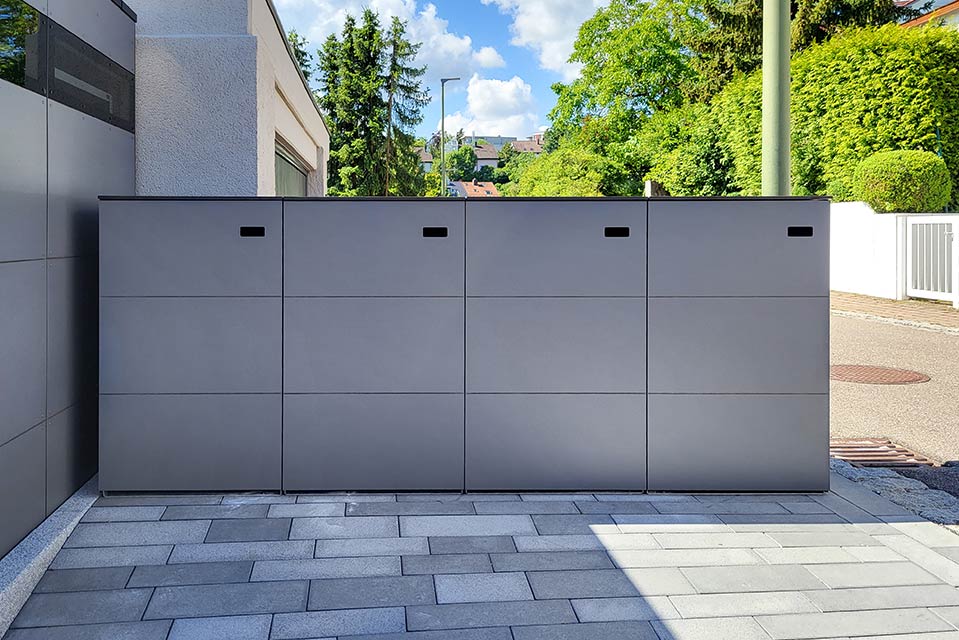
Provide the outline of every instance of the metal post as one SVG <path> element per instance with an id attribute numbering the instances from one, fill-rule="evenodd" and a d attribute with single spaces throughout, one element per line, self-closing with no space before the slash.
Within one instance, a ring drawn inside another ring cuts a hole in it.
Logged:
<path id="1" fill-rule="evenodd" d="M 445 136 L 445 84 L 450 81 L 461 80 L 456 76 L 455 78 L 441 78 L 441 163 L 442 197 L 446 197 L 448 194 L 447 171 L 445 159 L 445 147 L 446 143 Z"/>
<path id="2" fill-rule="evenodd" d="M 791 50 L 790 33 L 790 0 L 763 0 L 762 83 L 762 194 L 766 196 L 779 196 L 790 195 L 790 55 Z"/>

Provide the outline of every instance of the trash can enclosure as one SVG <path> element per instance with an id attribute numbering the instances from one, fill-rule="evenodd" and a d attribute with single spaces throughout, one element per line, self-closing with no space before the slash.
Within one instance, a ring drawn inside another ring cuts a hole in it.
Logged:
<path id="1" fill-rule="evenodd" d="M 469 491 L 494 490 L 819 491 L 828 488 L 828 203 L 817 199 L 499 199 L 105 199 L 101 204 L 100 489 L 108 491 L 286 490 L 291 491 L 396 490 Z"/>

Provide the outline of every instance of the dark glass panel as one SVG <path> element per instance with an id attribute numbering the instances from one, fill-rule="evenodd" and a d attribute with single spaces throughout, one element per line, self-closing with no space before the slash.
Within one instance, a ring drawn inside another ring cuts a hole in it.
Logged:
<path id="1" fill-rule="evenodd" d="M 45 41 L 45 18 L 35 9 L 21 0 L 0 0 L 0 78 L 39 93 L 44 93 Z"/>

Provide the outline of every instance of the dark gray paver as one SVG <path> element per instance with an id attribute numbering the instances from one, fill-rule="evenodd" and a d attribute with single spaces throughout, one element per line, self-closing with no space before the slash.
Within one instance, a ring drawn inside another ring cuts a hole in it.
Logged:
<path id="1" fill-rule="evenodd" d="M 492 565 L 488 556 L 484 554 L 464 554 L 462 555 L 404 556 L 402 560 L 402 568 L 404 575 L 443 574 L 459 574 L 493 572 Z"/>
<path id="2" fill-rule="evenodd" d="M 354 635 L 401 632 L 406 630 L 405 613 L 402 607 L 362 609 L 323 611 L 314 611 L 302 613 L 278 614 L 274 616 L 271 640 L 292 640 L 310 638 L 321 638 L 345 635 Z"/>
<path id="3" fill-rule="evenodd" d="M 494 515 L 503 514 L 579 514 L 580 512 L 572 502 L 564 501 L 525 501 L 521 502 L 493 502 L 475 503 L 475 507 L 477 514 L 490 514 Z"/>
<path id="4" fill-rule="evenodd" d="M 512 536 L 455 536 L 453 537 L 429 537 L 429 549 L 431 554 L 462 554 L 485 553 L 507 553 L 516 551 Z"/>
<path id="5" fill-rule="evenodd" d="M 375 556 L 428 555 L 430 551 L 428 540 L 424 538 L 365 538 L 322 540 L 317 540 L 315 550 L 315 557 L 346 557 Z"/>
<path id="6" fill-rule="evenodd" d="M 37 593 L 70 592 L 123 589 L 133 571 L 133 567 L 109 567 L 103 568 L 56 570 L 46 571 L 33 592 Z"/>
<path id="7" fill-rule="evenodd" d="M 258 518 L 266 518 L 271 507 L 267 504 L 230 504 L 226 505 L 205 505 L 183 506 L 169 506 L 162 516 L 162 520 L 200 520 Z"/>
<path id="8" fill-rule="evenodd" d="M 319 494 L 311 495 L 306 494 L 296 496 L 296 504 L 334 503 L 359 502 L 395 502 L 397 497 L 393 494 Z"/>
<path id="9" fill-rule="evenodd" d="M 262 541 L 278 541 L 288 539 L 291 523 L 291 518 L 264 518 L 258 519 L 216 520 L 212 522 L 205 542 L 239 542 Z"/>
<path id="10" fill-rule="evenodd" d="M 350 636 L 348 640 L 514 640 L 508 627 L 491 628 L 410 632 L 390 634 L 382 634 L 355 636 Z"/>
<path id="11" fill-rule="evenodd" d="M 433 536 L 494 536 L 535 534 L 536 530 L 529 515 L 476 515 L 474 516 L 400 516 L 401 533 L 404 537 Z"/>
<path id="12" fill-rule="evenodd" d="M 623 597 L 640 595 L 630 578 L 622 571 L 617 569 L 608 570 L 557 571 L 529 572 L 527 576 L 535 597 L 540 600 L 556 599 Z"/>
<path id="13" fill-rule="evenodd" d="M 407 608 L 407 622 L 409 630 L 431 630 L 497 626 L 512 626 L 575 623 L 577 619 L 568 600 L 543 600 L 535 601 L 480 603 L 416 606 Z"/>
<path id="14" fill-rule="evenodd" d="M 127 589 L 90 592 L 32 594 L 12 624 L 13 628 L 105 623 L 118 622 L 127 622 L 140 620 L 152 593 L 151 589 Z"/>
<path id="15" fill-rule="evenodd" d="M 161 565 L 166 563 L 173 550 L 173 545 L 159 545 L 155 546 L 132 546 L 100 548 L 61 549 L 51 564 L 50 569 L 61 569 L 151 565 Z"/>
<path id="16" fill-rule="evenodd" d="M 154 566 L 138 566 L 134 571 L 129 583 L 129 587 L 147 587 L 180 586 L 235 583 L 248 581 L 253 567 L 253 561 L 227 562 L 181 564 Z"/>
<path id="17" fill-rule="evenodd" d="M 589 502 L 577 501 L 576 505 L 581 513 L 586 514 L 657 514 L 658 512 L 651 502 L 631 501 L 591 501 Z"/>
<path id="18" fill-rule="evenodd" d="M 338 517 L 294 518 L 290 534 L 290 540 L 305 539 L 329 539 L 394 537 L 399 535 L 396 516 L 373 516 L 369 517 Z"/>
<path id="19" fill-rule="evenodd" d="M 539 535 L 554 535 L 587 534 L 599 532 L 618 532 L 615 523 L 609 515 L 536 515 L 532 517 Z"/>
<path id="20" fill-rule="evenodd" d="M 614 569 L 613 565 L 606 553 L 602 551 L 578 551 L 568 552 L 559 551 L 555 552 L 543 552 L 491 554 L 491 560 L 495 571 L 539 571 L 562 570 L 606 569 Z"/>
<path id="21" fill-rule="evenodd" d="M 157 619 L 224 616 L 252 614 L 303 611 L 306 607 L 309 583 L 305 581 L 274 582 L 167 587 L 157 587 L 143 619 Z"/>
<path id="22" fill-rule="evenodd" d="M 856 588 L 852 589 L 835 589 L 808 592 L 804 594 L 824 612 L 862 610 L 889 609 L 919 607 L 932 607 L 959 606 L 959 589 L 943 584 L 928 585 Z"/>
<path id="23" fill-rule="evenodd" d="M 314 542 L 307 540 L 234 543 L 215 543 L 176 545 L 169 560 L 170 564 L 181 563 L 190 563 L 259 560 L 274 560 L 312 558 L 314 551 Z"/>
<path id="24" fill-rule="evenodd" d="M 308 610 L 321 610 L 390 607 L 432 604 L 436 602 L 432 579 L 428 576 L 406 576 L 402 577 L 358 578 L 316 580 L 311 583 Z"/>
<path id="25" fill-rule="evenodd" d="M 194 495 L 139 495 L 99 497 L 94 504 L 93 507 L 130 506 L 163 506 L 186 505 L 216 505 L 221 503 L 222 495 L 206 495 L 196 494 Z"/>
<path id="26" fill-rule="evenodd" d="M 170 522 L 134 522 L 78 524 L 64 545 L 65 548 L 157 545 L 203 542 L 210 525 L 210 520 L 198 520 L 194 521 Z"/>
<path id="27" fill-rule="evenodd" d="M 571 602 L 578 619 L 583 622 L 597 622 L 631 620 L 653 620 L 679 618 L 679 614 L 670 603 L 668 598 L 663 596 L 651 597 L 632 596 L 630 597 L 577 599 Z"/>
<path id="28" fill-rule="evenodd" d="M 142 506 L 140 507 L 94 507 L 88 510 L 81 520 L 81 522 L 112 522 L 135 521 L 154 521 L 159 520 L 167 507 L 161 506 Z"/>
<path id="29" fill-rule="evenodd" d="M 272 518 L 317 517 L 322 517 L 341 516 L 345 515 L 345 503 L 331 503 L 274 504 L 270 506 L 268 516 Z"/>
<path id="30" fill-rule="evenodd" d="M 397 501 L 404 502 L 430 501 L 449 502 L 481 502 L 516 501 L 520 500 L 519 494 L 493 493 L 472 493 L 468 494 L 450 493 L 414 493 L 412 494 L 398 494 L 396 497 Z"/>
<path id="31" fill-rule="evenodd" d="M 222 499 L 221 504 L 292 504 L 296 502 L 296 496 L 291 495 L 271 494 L 239 494 L 226 496 Z"/>
<path id="32" fill-rule="evenodd" d="M 694 567 L 686 568 L 681 571 L 700 593 L 732 593 L 826 589 L 825 585 L 804 567 L 787 565 L 777 566 L 740 566 Z"/>
<path id="33" fill-rule="evenodd" d="M 370 502 L 348 503 L 346 507 L 346 516 L 386 516 L 409 515 L 471 515 L 475 513 L 472 502 L 459 501 L 455 502 L 435 502 L 424 501 L 420 502 L 392 502 L 376 503 Z"/>
<path id="34" fill-rule="evenodd" d="M 437 603 L 458 603 L 532 600 L 533 596 L 525 574 L 521 572 L 511 573 L 486 573 L 447 575 L 438 575 L 434 577 L 436 592 Z"/>
<path id="35" fill-rule="evenodd" d="M 578 624 L 516 627 L 513 631 L 514 640 L 659 640 L 649 622 L 641 621 L 618 621 L 616 622 L 584 623 Z"/>
<path id="36" fill-rule="evenodd" d="M 14 629 L 4 636 L 4 640 L 166 640 L 172 621 L 160 621 L 134 622 L 70 626 L 63 626 L 27 629 Z"/>
<path id="37" fill-rule="evenodd" d="M 303 580 L 330 578 L 363 577 L 397 576 L 401 574 L 400 558 L 395 556 L 383 557 L 374 557 L 302 559 L 298 560 L 256 561 L 250 581 Z"/>
<path id="38" fill-rule="evenodd" d="M 748 514 L 753 515 L 788 514 L 787 510 L 779 504 L 772 502 L 743 501 L 731 502 L 719 502 L 711 503 L 684 501 L 682 502 L 659 502 L 655 504 L 656 509 L 662 514 L 733 514 L 737 515 Z"/>
<path id="39" fill-rule="evenodd" d="M 251 616 L 239 616 L 187 619 L 181 619 L 174 621 L 168 640 L 268 640 L 272 620 L 270 615 L 253 615 Z"/>

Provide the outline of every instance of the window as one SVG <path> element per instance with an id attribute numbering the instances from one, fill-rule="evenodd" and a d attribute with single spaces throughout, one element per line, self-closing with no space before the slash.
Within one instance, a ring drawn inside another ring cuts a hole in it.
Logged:
<path id="1" fill-rule="evenodd" d="M 0 78 L 41 94 L 45 94 L 45 79 L 46 27 L 47 19 L 35 9 L 21 0 L 0 0 Z"/>
<path id="2" fill-rule="evenodd" d="M 303 197 L 307 196 L 307 179 L 308 169 L 289 151 L 281 144 L 277 142 L 275 157 L 276 179 L 276 196 L 282 196 Z"/>

